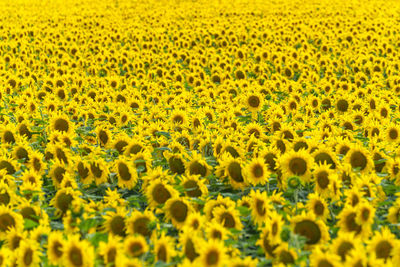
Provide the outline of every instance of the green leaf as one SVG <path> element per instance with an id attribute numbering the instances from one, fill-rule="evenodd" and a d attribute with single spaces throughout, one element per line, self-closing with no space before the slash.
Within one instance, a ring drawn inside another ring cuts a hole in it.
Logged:
<path id="1" fill-rule="evenodd" d="M 251 214 L 251 210 L 248 208 L 244 206 L 240 206 L 236 208 L 239 210 L 239 211 L 242 217 L 243 216 L 247 216 Z"/>
<path id="2" fill-rule="evenodd" d="M 24 229 L 29 230 L 34 228 L 39 225 L 38 223 L 32 220 L 25 218 L 24 221 Z"/>
<path id="3" fill-rule="evenodd" d="M 83 232 L 87 232 L 92 228 L 96 227 L 98 223 L 98 220 L 93 218 L 89 218 L 91 219 L 87 219 L 81 222 L 80 227 L 80 228 Z"/>

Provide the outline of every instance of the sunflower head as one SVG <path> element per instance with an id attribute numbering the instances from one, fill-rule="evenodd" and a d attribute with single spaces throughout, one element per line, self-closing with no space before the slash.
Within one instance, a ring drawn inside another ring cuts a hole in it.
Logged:
<path id="1" fill-rule="evenodd" d="M 115 161 L 114 165 L 114 169 L 116 174 L 117 174 L 118 180 L 118 185 L 123 188 L 126 188 L 131 189 L 136 185 L 137 181 L 137 172 L 125 157 L 121 156 Z"/>
<path id="2" fill-rule="evenodd" d="M 94 249 L 88 241 L 79 239 L 79 236 L 75 235 L 70 235 L 68 239 L 65 243 L 62 250 L 63 256 L 63 260 L 61 261 L 65 264 L 68 264 L 68 266 L 93 266 L 95 258 Z"/>
<path id="3" fill-rule="evenodd" d="M 295 216 L 292 220 L 293 229 L 294 233 L 298 234 L 305 237 L 307 239 L 306 244 L 308 246 L 314 246 L 325 242 L 328 240 L 329 236 L 327 228 L 325 224 L 322 220 L 318 220 L 313 214 L 309 212 L 310 213 L 303 213 L 300 215 Z"/>
<path id="4" fill-rule="evenodd" d="M 126 254 L 132 257 L 137 257 L 148 251 L 149 248 L 145 238 L 143 236 L 139 235 L 136 235 L 132 236 L 128 236 L 124 241 L 124 246 Z"/>
<path id="5" fill-rule="evenodd" d="M 126 210 L 122 208 L 118 208 L 116 212 L 111 211 L 106 214 L 104 218 L 105 219 L 104 226 L 105 231 L 113 235 L 122 237 L 126 236 L 126 216 L 127 212 Z"/>
<path id="6" fill-rule="evenodd" d="M 257 93 L 249 93 L 248 95 L 244 97 L 244 104 L 247 109 L 252 112 L 255 112 L 261 110 L 263 106 L 264 99 L 261 94 Z"/>
<path id="7" fill-rule="evenodd" d="M 220 240 L 213 239 L 211 240 L 207 240 L 209 241 L 202 240 L 202 244 L 200 247 L 200 256 L 199 260 L 202 264 L 202 266 L 208 266 L 206 267 L 217 266 L 223 266 L 227 263 L 227 258 L 226 249 L 224 245 Z"/>
<path id="8" fill-rule="evenodd" d="M 65 241 L 62 233 L 57 231 L 54 231 L 49 234 L 48 238 L 48 242 L 47 255 L 49 259 L 52 264 L 56 265 L 60 263 L 63 257 L 63 249 L 65 245 Z"/>
<path id="9" fill-rule="evenodd" d="M 291 177 L 292 176 L 296 176 L 300 177 L 304 181 L 309 181 L 311 177 L 311 169 L 314 161 L 312 157 L 308 153 L 303 150 L 299 150 L 298 152 L 292 151 L 284 154 L 279 160 L 279 166 L 285 178 Z"/>
<path id="10" fill-rule="evenodd" d="M 150 237 L 152 230 L 149 225 L 150 223 L 155 221 L 156 219 L 153 213 L 149 211 L 140 212 L 135 210 L 127 220 L 127 233 L 130 234 L 139 234 L 146 237 Z"/>
<path id="11" fill-rule="evenodd" d="M 184 226 L 188 217 L 188 216 L 192 211 L 192 207 L 190 203 L 185 198 L 181 197 L 173 197 L 175 198 L 171 198 L 166 201 L 164 209 L 166 213 L 166 217 L 171 220 L 174 226 L 180 229 Z"/>
<path id="12" fill-rule="evenodd" d="M 50 130 L 53 131 L 59 131 L 63 133 L 71 134 L 74 130 L 73 128 L 74 128 L 73 124 L 66 115 L 62 114 L 55 114 L 50 120 Z"/>
<path id="13" fill-rule="evenodd" d="M 249 164 L 247 166 L 245 170 L 246 176 L 248 180 L 251 184 L 256 185 L 258 184 L 263 185 L 268 182 L 269 174 L 270 174 L 267 166 L 262 158 L 253 158 Z"/>

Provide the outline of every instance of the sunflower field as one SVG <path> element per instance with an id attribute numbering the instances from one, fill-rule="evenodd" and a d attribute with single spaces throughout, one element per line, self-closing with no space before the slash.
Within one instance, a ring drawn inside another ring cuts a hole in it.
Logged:
<path id="1" fill-rule="evenodd" d="M 78 267 L 101 266 L 209 266 L 249 267 L 262 266 L 362 267 L 373 266 L 400 266 L 400 5 L 397 0 L 217 0 L 213 1 L 197 0 L 3 0 L 0 4 L 0 266 L 57 266 Z"/>

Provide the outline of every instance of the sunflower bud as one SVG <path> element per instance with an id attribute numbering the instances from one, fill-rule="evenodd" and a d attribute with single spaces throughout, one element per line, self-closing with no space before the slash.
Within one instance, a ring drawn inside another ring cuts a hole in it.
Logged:
<path id="1" fill-rule="evenodd" d="M 299 177 L 297 176 L 293 176 L 287 179 L 289 180 L 287 181 L 289 188 L 294 189 L 296 189 L 300 187 L 301 182 Z"/>

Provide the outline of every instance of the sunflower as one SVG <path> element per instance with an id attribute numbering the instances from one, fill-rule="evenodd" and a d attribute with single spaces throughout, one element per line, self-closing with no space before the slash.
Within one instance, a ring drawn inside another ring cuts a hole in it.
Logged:
<path id="1" fill-rule="evenodd" d="M 11 262 L 10 263 L 12 253 L 9 249 L 4 246 L 0 249 L 0 267 L 3 267 L 10 266 Z"/>
<path id="2" fill-rule="evenodd" d="M 18 198 L 14 191 L 14 189 L 10 187 L 6 181 L 0 181 L 0 205 L 9 206 L 13 206 L 15 202 L 16 202 Z"/>
<path id="3" fill-rule="evenodd" d="M 309 140 L 307 138 L 303 137 L 295 137 L 292 142 L 292 149 L 297 152 L 298 151 L 301 149 L 303 149 L 307 151 L 309 148 Z"/>
<path id="4" fill-rule="evenodd" d="M 225 142 L 222 148 L 221 152 L 222 156 L 224 153 L 228 153 L 234 158 L 242 158 L 244 154 L 244 151 L 241 145 L 233 142 L 234 141 L 229 141 Z"/>
<path id="5" fill-rule="evenodd" d="M 387 171 L 389 174 L 390 179 L 393 179 L 395 184 L 398 186 L 400 185 L 400 159 L 399 157 L 393 158 L 390 157 L 387 161 L 386 164 Z"/>
<path id="6" fill-rule="evenodd" d="M 257 266 L 259 262 L 257 258 L 254 258 L 254 259 L 250 256 L 248 256 L 244 258 L 243 259 L 239 257 L 230 258 L 230 266 L 235 267 L 255 267 Z"/>
<path id="7" fill-rule="evenodd" d="M 199 112 L 195 114 L 190 115 L 189 123 L 191 127 L 194 131 L 199 131 L 203 128 L 202 115 L 203 115 L 202 112 Z"/>
<path id="8" fill-rule="evenodd" d="M 64 233 L 67 235 L 78 234 L 79 232 L 79 227 L 82 221 L 82 219 L 74 214 L 73 213 L 71 210 L 67 210 L 67 212 L 63 215 L 62 220 L 62 221 L 64 228 Z"/>
<path id="9" fill-rule="evenodd" d="M 47 256 L 51 264 L 56 265 L 62 264 L 61 263 L 63 259 L 63 249 L 65 245 L 65 240 L 63 239 L 63 235 L 61 232 L 57 231 L 53 231 L 49 234 L 48 238 L 47 249 Z"/>
<path id="10" fill-rule="evenodd" d="M 154 243 L 153 241 L 154 247 L 154 252 L 156 260 L 157 261 L 161 261 L 166 263 L 170 262 L 171 258 L 175 256 L 176 252 L 174 246 L 175 239 L 173 237 L 167 236 L 166 235 L 164 231 L 158 238 L 154 238 Z"/>
<path id="11" fill-rule="evenodd" d="M 30 124 L 28 121 L 21 121 L 17 124 L 16 129 L 17 132 L 20 136 L 25 137 L 28 139 L 31 139 L 32 137 L 31 125 Z"/>
<path id="12" fill-rule="evenodd" d="M 325 199 L 320 196 L 320 195 L 316 193 L 313 193 L 308 195 L 308 201 L 306 206 L 308 210 L 312 211 L 317 218 L 321 218 L 324 222 L 326 220 L 329 214 L 329 209 Z"/>
<path id="13" fill-rule="evenodd" d="M 397 198 L 395 202 L 394 201 L 394 205 L 389 208 L 387 217 L 387 221 L 393 224 L 399 224 L 400 222 L 400 198 Z"/>
<path id="14" fill-rule="evenodd" d="M 65 215 L 65 214 L 71 207 L 73 200 L 79 197 L 80 193 L 80 192 L 69 187 L 65 187 L 67 188 L 62 188 L 57 191 L 54 197 L 49 203 L 57 209 L 56 213 L 60 215 Z"/>
<path id="15" fill-rule="evenodd" d="M 1 142 L 5 144 L 12 145 L 16 142 L 16 138 L 15 131 L 16 133 L 15 126 L 11 124 L 9 124 L 6 126 L 1 128 L 0 131 L 0 136 Z"/>
<path id="16" fill-rule="evenodd" d="M 342 210 L 338 216 L 339 220 L 338 224 L 340 228 L 340 231 L 346 233 L 353 232 L 357 236 L 363 232 L 363 228 L 362 225 L 358 224 L 356 220 L 357 214 L 357 208 L 350 206 L 345 206 Z"/>
<path id="17" fill-rule="evenodd" d="M 121 156 L 125 151 L 126 147 L 128 146 L 131 141 L 129 137 L 125 134 L 118 134 L 113 137 L 112 145 L 111 143 L 111 148 L 115 149 Z"/>
<path id="18" fill-rule="evenodd" d="M 379 192 L 378 189 L 379 187 L 375 186 L 380 183 L 382 178 L 378 177 L 379 176 L 373 175 L 361 174 L 355 182 L 354 187 L 358 188 L 362 193 L 363 196 L 372 199 L 370 200 L 373 204 L 380 200 L 377 197 Z"/>
<path id="19" fill-rule="evenodd" d="M 33 151 L 30 155 L 29 158 L 28 166 L 32 168 L 36 173 L 40 174 L 44 171 L 43 154 L 37 151 Z"/>
<path id="20" fill-rule="evenodd" d="M 108 211 L 104 217 L 105 222 L 104 220 L 103 226 L 106 232 L 110 233 L 112 235 L 119 236 L 123 237 L 126 236 L 126 222 L 127 212 L 124 208 L 120 207 L 115 211 Z"/>
<path id="21" fill-rule="evenodd" d="M 278 161 L 279 167 L 282 171 L 283 176 L 286 178 L 293 176 L 299 176 L 304 182 L 310 181 L 311 174 L 311 170 L 313 163 L 313 159 L 308 153 L 303 150 L 299 150 L 298 152 L 292 151 L 286 153 L 280 157 Z"/>
<path id="22" fill-rule="evenodd" d="M 22 142 L 18 142 L 13 148 L 13 152 L 12 152 L 14 159 L 15 159 L 21 162 L 25 163 L 29 161 L 29 156 L 32 152 L 32 150 L 27 142 L 23 141 Z"/>
<path id="23" fill-rule="evenodd" d="M 243 226 L 240 220 L 240 215 L 238 210 L 232 207 L 228 207 L 220 206 L 215 208 L 214 207 L 213 214 L 214 216 L 213 221 L 222 225 L 226 228 L 229 229 L 233 228 L 237 230 L 242 230 Z"/>
<path id="24" fill-rule="evenodd" d="M 21 242 L 20 246 L 18 250 L 18 261 L 17 259 L 18 266 L 26 267 L 31 266 L 38 266 L 41 260 L 40 257 L 40 247 L 38 243 L 32 240 L 26 239 L 25 240 L 21 240 Z"/>
<path id="25" fill-rule="evenodd" d="M 46 149 L 46 153 L 48 152 L 52 154 L 55 160 L 57 160 L 60 162 L 66 164 L 64 165 L 68 165 L 69 161 L 71 157 L 71 153 L 69 149 L 64 147 L 63 145 L 56 143 L 58 144 L 53 144 L 49 145 Z"/>
<path id="26" fill-rule="evenodd" d="M 226 254 L 226 249 L 221 241 L 214 239 L 210 240 L 207 241 L 203 240 L 202 240 L 199 252 L 200 254 L 199 261 L 203 267 L 204 266 L 210 267 L 213 266 L 225 266 L 226 263 L 227 265 L 228 258 Z"/>
<path id="27" fill-rule="evenodd" d="M 284 264 L 286 266 L 290 265 L 294 265 L 296 261 L 298 256 L 294 248 L 289 248 L 289 244 L 285 242 L 282 242 L 276 249 L 276 254 L 277 262 Z"/>
<path id="28" fill-rule="evenodd" d="M 143 254 L 148 251 L 149 248 L 145 238 L 143 236 L 139 235 L 132 235 L 134 236 L 129 236 L 125 238 L 124 243 L 124 249 L 126 254 L 132 257 L 137 257 Z"/>
<path id="29" fill-rule="evenodd" d="M 181 229 L 185 224 L 188 216 L 192 211 L 192 207 L 186 198 L 182 197 L 174 197 L 169 199 L 165 202 L 164 211 L 165 209 L 166 218 L 169 219 L 176 228 Z"/>
<path id="30" fill-rule="evenodd" d="M 265 137 L 264 130 L 260 124 L 256 123 L 251 123 L 247 124 L 244 130 L 245 134 L 246 134 L 246 138 L 249 137 L 253 136 L 256 140 L 263 140 Z"/>
<path id="31" fill-rule="evenodd" d="M 55 114 L 51 117 L 49 125 L 50 125 L 50 131 L 59 131 L 65 133 L 70 134 L 74 132 L 74 126 L 73 124 L 65 114 L 59 113 L 60 114 Z"/>
<path id="32" fill-rule="evenodd" d="M 384 132 L 381 126 L 381 122 L 377 121 L 378 120 L 374 120 L 370 122 L 367 124 L 366 129 L 368 137 L 374 140 L 379 140 L 384 137 Z"/>
<path id="33" fill-rule="evenodd" d="M 104 147 L 108 147 L 110 145 L 112 137 L 111 133 L 108 128 L 102 127 L 97 127 L 96 132 L 97 136 L 99 140 L 99 144 Z"/>
<path id="34" fill-rule="evenodd" d="M 353 170 L 359 171 L 359 172 L 363 173 L 367 173 L 372 169 L 374 165 L 373 166 L 372 158 L 367 150 L 359 145 L 352 144 L 352 145 L 349 151 L 346 155 L 344 159 L 344 161 L 350 164 Z"/>
<path id="35" fill-rule="evenodd" d="M 216 173 L 220 173 L 222 177 L 228 177 L 231 185 L 234 189 L 243 189 L 247 186 L 247 181 L 245 181 L 243 165 L 242 160 L 239 158 L 234 158 L 230 155 L 226 153 L 224 153 L 219 161 L 220 162 L 219 166 L 216 171 Z"/>
<path id="36" fill-rule="evenodd" d="M 10 250 L 14 251 L 18 249 L 21 243 L 21 241 L 28 239 L 28 236 L 26 232 L 18 232 L 15 228 L 11 228 L 8 232 L 7 234 L 7 238 L 5 243 Z"/>
<path id="37" fill-rule="evenodd" d="M 249 209 L 251 205 L 251 200 L 250 196 L 242 196 L 241 199 L 237 200 L 237 202 L 236 206 L 239 207 L 245 207 Z"/>
<path id="38" fill-rule="evenodd" d="M 31 202 L 25 199 L 21 199 L 19 205 L 18 203 L 18 208 L 21 215 L 23 216 L 24 220 L 30 220 L 35 222 L 42 226 L 46 226 L 48 223 L 48 217 L 47 213 L 42 210 L 38 204 L 30 203 Z"/>
<path id="39" fill-rule="evenodd" d="M 264 160 L 264 162 L 267 166 L 269 171 L 273 173 L 276 172 L 277 159 L 279 156 L 279 152 L 278 150 L 271 147 L 268 148 L 263 150 L 259 153 L 259 157 L 263 158 Z"/>
<path id="40" fill-rule="evenodd" d="M 119 257 L 116 259 L 115 266 L 128 267 L 143 267 L 143 260 L 142 260 L 138 258 L 132 258 L 124 254 L 123 254 Z"/>
<path id="41" fill-rule="evenodd" d="M 168 162 L 169 166 L 169 170 L 174 174 L 181 174 L 185 173 L 186 169 L 185 166 L 185 162 L 181 154 L 175 153 L 170 153 L 166 151 L 164 154 Z"/>
<path id="42" fill-rule="evenodd" d="M 108 166 L 104 159 L 100 158 L 95 159 L 93 155 L 92 158 L 88 160 L 90 167 L 90 172 L 91 178 L 95 181 L 96 185 L 99 185 L 103 183 L 106 183 L 108 179 L 109 171 Z"/>
<path id="43" fill-rule="evenodd" d="M 313 267 L 320 267 L 324 266 L 328 267 L 329 266 L 331 267 L 342 266 L 340 262 L 340 257 L 337 255 L 331 252 L 327 251 L 323 251 L 321 247 L 317 247 L 317 248 L 313 250 L 311 255 L 310 258 L 310 266 Z"/>
<path id="44" fill-rule="evenodd" d="M 306 245 L 308 246 L 312 246 L 320 244 L 323 244 L 329 240 L 329 234 L 327 228 L 325 224 L 322 220 L 317 219 L 313 213 L 309 212 L 307 213 L 303 212 L 303 213 L 292 218 L 291 222 L 293 226 L 293 230 L 295 234 L 298 234 L 307 238 Z"/>
<path id="45" fill-rule="evenodd" d="M 279 243 L 281 242 L 281 238 L 280 236 L 282 228 L 285 223 L 284 219 L 283 218 L 279 213 L 274 210 L 269 214 L 269 216 L 267 220 L 266 219 L 265 225 L 268 229 L 270 239 L 272 243 Z"/>
<path id="46" fill-rule="evenodd" d="M 249 111 L 254 112 L 261 110 L 263 106 L 264 99 L 261 94 L 257 93 L 248 93 L 247 95 L 243 97 L 244 104 L 245 106 Z"/>
<path id="47" fill-rule="evenodd" d="M 375 215 L 375 209 L 368 201 L 364 200 L 357 206 L 357 210 L 356 223 L 363 226 L 363 227 L 367 227 L 368 225 L 372 225 L 374 221 Z"/>
<path id="48" fill-rule="evenodd" d="M 193 137 L 185 130 L 184 130 L 180 132 L 174 132 L 172 136 L 174 141 L 178 143 L 184 147 L 185 149 L 190 150 L 193 145 L 193 141 L 192 139 Z"/>
<path id="49" fill-rule="evenodd" d="M 12 175 L 16 173 L 18 168 L 18 162 L 10 157 L 8 156 L 3 155 L 0 159 L 0 170 L 5 169 L 8 175 Z"/>
<path id="50" fill-rule="evenodd" d="M 229 229 L 225 228 L 222 224 L 209 222 L 211 223 L 207 223 L 205 229 L 205 235 L 206 235 L 208 239 L 218 239 L 223 241 L 229 238 Z"/>
<path id="51" fill-rule="evenodd" d="M 348 266 L 354 267 L 363 266 L 384 266 L 384 262 L 377 262 L 373 265 L 369 265 L 369 263 L 373 260 L 371 256 L 373 255 L 369 255 L 369 258 L 365 257 L 367 253 L 365 247 L 361 245 L 361 246 L 356 245 L 355 247 L 346 253 L 346 258 L 345 265 Z"/>
<path id="52" fill-rule="evenodd" d="M 66 266 L 71 267 L 86 267 L 93 266 L 95 258 L 94 250 L 90 243 L 86 240 L 80 240 L 79 235 L 70 235 L 64 245 L 62 249 L 63 255 L 62 263 Z"/>
<path id="53" fill-rule="evenodd" d="M 218 199 L 211 199 L 207 201 L 203 209 L 205 214 L 208 221 L 211 221 L 214 217 L 214 209 L 220 206 L 226 207 L 227 208 L 231 207 L 235 207 L 235 202 L 229 198 L 219 195 L 217 198 Z"/>
<path id="54" fill-rule="evenodd" d="M 372 159 L 374 163 L 374 168 L 376 173 L 382 173 L 387 171 L 386 165 L 387 159 L 386 155 L 380 151 L 379 152 L 380 148 L 376 147 L 371 151 L 372 156 L 373 155 Z"/>
<path id="55" fill-rule="evenodd" d="M 170 119 L 172 124 L 182 125 L 186 125 L 188 122 L 187 114 L 183 111 L 179 110 L 173 110 L 170 115 Z"/>
<path id="56" fill-rule="evenodd" d="M 213 142 L 212 149 L 213 147 L 213 154 L 216 158 L 217 157 L 221 156 L 221 151 L 222 153 L 223 147 L 225 142 L 223 137 L 221 136 L 217 136 Z"/>
<path id="57" fill-rule="evenodd" d="M 399 125 L 393 123 L 389 123 L 391 124 L 387 125 L 385 130 L 386 136 L 386 140 L 390 142 L 397 143 L 400 139 L 400 129 Z"/>
<path id="58" fill-rule="evenodd" d="M 211 170 L 211 168 L 206 162 L 201 155 L 196 152 L 193 152 L 189 159 L 189 161 L 185 163 L 185 168 L 188 175 L 200 175 L 201 177 L 205 177 L 209 175 Z"/>
<path id="59" fill-rule="evenodd" d="M 181 182 L 179 183 L 184 187 L 186 195 L 189 197 L 192 197 L 199 198 L 208 194 L 208 190 L 204 180 L 200 178 L 200 175 L 187 175 L 189 176 L 184 176 Z"/>
<path id="60" fill-rule="evenodd" d="M 271 143 L 272 148 L 277 150 L 281 153 L 279 154 L 283 154 L 289 150 L 290 144 L 287 140 L 282 137 L 280 137 L 276 135 L 275 134 L 272 138 Z"/>
<path id="61" fill-rule="evenodd" d="M 257 191 L 252 190 L 249 195 L 251 200 L 251 201 L 250 205 L 252 218 L 255 223 L 259 226 L 261 226 L 267 219 L 269 215 L 270 210 L 272 210 L 272 207 L 267 195 L 266 191 L 262 192 L 261 193 L 258 189 Z"/>
<path id="62" fill-rule="evenodd" d="M 267 259 L 275 259 L 276 255 L 276 250 L 279 245 L 279 243 L 275 243 L 271 240 L 270 235 L 270 233 L 267 227 L 263 227 L 260 235 L 260 239 L 258 240 L 256 244 L 262 247 L 263 250 Z"/>
<path id="63" fill-rule="evenodd" d="M 336 160 L 336 155 L 333 153 L 331 148 L 327 146 L 320 146 L 317 150 L 312 153 L 312 155 L 314 158 L 314 162 L 317 164 L 321 164 L 325 163 L 328 164 L 331 169 L 336 169 L 337 164 L 338 164 Z"/>
<path id="64" fill-rule="evenodd" d="M 137 181 L 137 173 L 135 169 L 130 165 L 126 157 L 120 156 L 114 163 L 114 170 L 117 175 L 118 179 L 118 186 L 122 188 L 126 188 L 131 189 L 136 185 Z"/>
<path id="65" fill-rule="evenodd" d="M 163 167 L 161 166 L 154 166 L 156 167 L 152 168 L 148 171 L 146 176 L 141 177 L 141 178 L 143 181 L 142 187 L 145 192 L 145 190 L 144 189 L 149 187 L 153 180 L 160 180 L 164 181 L 168 183 L 175 183 L 175 176 L 168 174 L 168 169 L 163 169 Z"/>
<path id="66" fill-rule="evenodd" d="M 138 234 L 142 235 L 146 237 L 150 237 L 152 232 L 152 231 L 149 227 L 149 223 L 154 222 L 156 219 L 153 213 L 148 210 L 141 212 L 136 210 L 131 213 L 130 217 L 126 219 L 126 228 L 127 234 Z"/>
<path id="67" fill-rule="evenodd" d="M 346 190 L 344 195 L 346 196 L 346 203 L 344 204 L 354 207 L 358 205 L 361 201 L 363 196 L 362 192 L 357 188 L 356 187 L 352 187 L 351 189 Z"/>
<path id="68" fill-rule="evenodd" d="M 118 257 L 122 256 L 122 248 L 121 239 L 117 236 L 109 235 L 108 238 L 107 242 L 100 242 L 99 247 L 99 255 L 102 256 L 105 264 L 111 265 L 115 266 L 116 261 Z"/>
<path id="69" fill-rule="evenodd" d="M 184 227 L 184 229 L 189 230 L 189 229 L 194 232 L 203 230 L 203 228 L 206 222 L 206 219 L 204 215 L 202 215 L 198 212 L 194 212 L 188 215 L 187 221 Z"/>
<path id="70" fill-rule="evenodd" d="M 374 235 L 370 241 L 369 240 L 367 249 L 370 253 L 375 255 L 377 259 L 382 259 L 386 261 L 391 259 L 394 255 L 394 249 L 398 246 L 398 242 L 394 234 L 393 235 L 387 227 L 383 227 L 380 232 L 376 231 Z"/>
<path id="71" fill-rule="evenodd" d="M 13 228 L 18 232 L 21 232 L 23 229 L 23 216 L 11 210 L 11 208 L 4 206 L 0 206 L 0 238 L 4 240 L 7 236 L 7 231 L 8 231 Z"/>
<path id="72" fill-rule="evenodd" d="M 342 137 L 338 137 L 335 141 L 336 141 L 335 148 L 336 153 L 340 155 L 345 156 L 350 149 L 349 141 Z"/>
<path id="73" fill-rule="evenodd" d="M 51 178 L 56 188 L 60 188 L 64 178 L 68 170 L 67 165 L 57 160 L 52 166 L 50 170 L 49 175 Z"/>
<path id="74" fill-rule="evenodd" d="M 74 161 L 75 163 L 75 169 L 78 175 L 79 181 L 84 184 L 88 184 L 92 183 L 93 179 L 93 176 L 90 175 L 90 165 L 85 159 L 78 156 L 79 157 L 76 157 Z"/>
<path id="75" fill-rule="evenodd" d="M 333 176 L 336 175 L 335 173 L 326 162 L 319 164 L 315 167 L 313 171 L 313 175 L 315 182 L 315 191 L 323 197 L 327 197 L 331 195 L 332 191 L 331 190 L 331 181 Z"/>
<path id="76" fill-rule="evenodd" d="M 253 158 L 249 164 L 247 165 L 245 169 L 246 177 L 250 184 L 255 185 L 264 185 L 268 182 L 269 174 L 270 174 L 267 166 L 262 158 Z"/>
<path id="77" fill-rule="evenodd" d="M 199 252 L 200 248 L 199 249 L 199 244 L 201 240 L 199 236 L 195 234 L 194 234 L 190 231 L 184 231 L 180 233 L 179 239 L 179 243 L 182 247 L 182 251 L 186 259 L 187 259 L 191 262 L 195 261 L 199 256 Z"/>
<path id="78" fill-rule="evenodd" d="M 338 255 L 339 256 L 340 256 L 342 262 L 346 262 L 348 259 L 350 253 L 358 247 L 362 246 L 361 241 L 355 237 L 354 233 L 344 233 L 346 234 L 341 234 L 332 241 L 332 251 Z"/>
<path id="79" fill-rule="evenodd" d="M 145 190 L 148 201 L 150 208 L 154 209 L 161 205 L 165 204 L 169 199 L 178 197 L 180 193 L 165 181 L 160 179 L 155 179 L 149 184 Z"/>
<path id="80" fill-rule="evenodd" d="M 144 151 L 142 150 L 146 149 L 146 145 L 138 138 L 139 139 L 134 139 L 129 142 L 129 144 L 125 147 L 124 154 L 129 157 L 129 156 L 134 155 L 138 153 Z"/>

